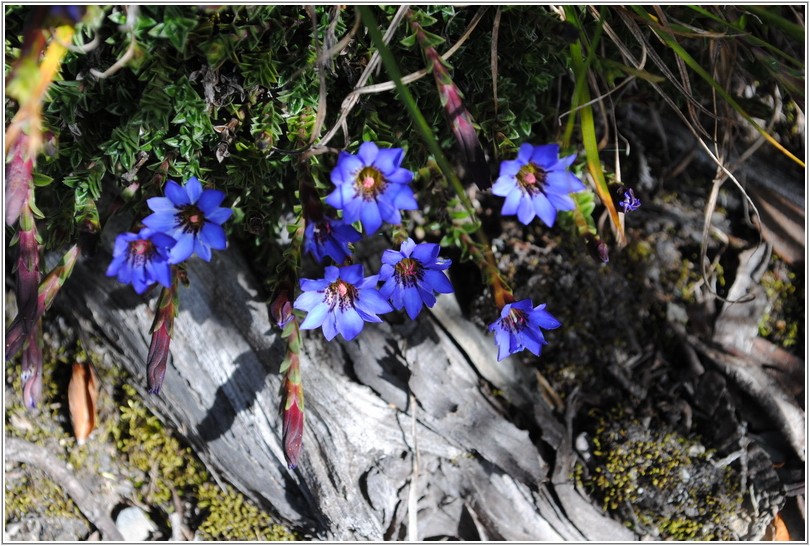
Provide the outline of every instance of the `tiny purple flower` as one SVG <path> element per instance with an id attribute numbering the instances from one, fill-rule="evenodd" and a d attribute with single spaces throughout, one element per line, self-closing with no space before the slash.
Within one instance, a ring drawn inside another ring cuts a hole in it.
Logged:
<path id="1" fill-rule="evenodd" d="M 527 349 L 536 356 L 540 355 L 542 345 L 547 344 L 540 328 L 553 329 L 561 325 L 545 308 L 545 303 L 533 308 L 530 298 L 519 301 L 507 304 L 502 308 L 500 318 L 489 325 L 489 331 L 495 331 L 495 340 L 498 347 L 498 361 L 502 360 L 509 355 Z"/>
<path id="2" fill-rule="evenodd" d="M 503 215 L 517 215 L 520 222 L 527 226 L 537 216 L 549 227 L 553 226 L 558 210 L 574 210 L 575 205 L 569 193 L 585 190 L 583 182 L 567 169 L 575 161 L 576 153 L 559 159 L 559 146 L 555 144 L 535 146 L 525 143 L 520 146 L 516 160 L 503 160 L 500 169 L 500 176 L 492 187 L 492 193 L 506 198 L 501 211 Z"/>
<path id="3" fill-rule="evenodd" d="M 632 188 L 627 188 L 623 194 L 623 200 L 619 202 L 619 206 L 623 208 L 625 215 L 630 211 L 634 211 L 641 207 L 641 201 L 636 197 Z"/>
<path id="4" fill-rule="evenodd" d="M 183 187 L 170 179 L 165 186 L 165 197 L 154 197 L 147 200 L 148 206 L 155 212 L 142 221 L 146 226 L 169 235 L 176 239 L 177 243 L 171 250 L 169 264 L 181 263 L 195 253 L 206 262 L 211 260 L 211 249 L 224 250 L 227 245 L 226 236 L 221 224 L 229 219 L 233 211 L 228 208 L 220 207 L 225 195 L 221 190 L 203 190 L 200 181 L 195 177 L 191 177 Z"/>
<path id="5" fill-rule="evenodd" d="M 347 244 L 359 241 L 362 236 L 353 226 L 342 221 L 329 218 L 325 218 L 317 222 L 308 222 L 305 230 L 304 249 L 312 254 L 318 262 L 322 262 L 325 256 L 330 256 L 338 265 L 343 263 L 352 255 Z"/>
<path id="6" fill-rule="evenodd" d="M 390 301 L 395 309 L 400 310 L 404 307 L 409 317 L 413 320 L 420 314 L 423 305 L 431 307 L 437 302 L 434 293 L 453 293 L 453 287 L 443 271 L 450 267 L 452 261 L 438 257 L 440 249 L 439 244 L 425 243 L 417 244 L 409 238 L 402 243 L 399 251 L 387 250 L 383 253 L 379 279 L 384 283 L 380 290 L 381 296 Z"/>
<path id="7" fill-rule="evenodd" d="M 131 284 L 138 294 L 145 292 L 148 287 L 157 282 L 166 287 L 171 287 L 171 275 L 169 261 L 170 249 L 175 246 L 175 239 L 163 233 L 144 227 L 138 233 L 126 232 L 118 235 L 114 243 L 113 258 L 106 272 L 107 276 L 117 276 L 118 281 L 127 284 Z"/>
<path id="8" fill-rule="evenodd" d="M 343 211 L 343 220 L 349 224 L 360 220 L 367 235 L 375 233 L 380 227 L 383 221 L 393 224 L 401 223 L 400 210 L 414 210 L 418 208 L 412 190 L 409 185 L 414 176 L 411 171 L 400 167 L 403 157 L 402 148 L 380 149 L 374 142 L 364 142 L 360 147 L 356 156 L 345 152 L 340 153 L 337 164 L 331 173 L 331 180 L 337 188 L 326 197 L 326 202 L 335 208 Z"/>
<path id="9" fill-rule="evenodd" d="M 365 322 L 383 322 L 376 314 L 386 313 L 392 311 L 390 304 L 380 295 L 377 286 L 377 275 L 363 278 L 363 266 L 358 264 L 343 267 L 329 266 L 325 267 L 325 275 L 323 279 L 301 279 L 300 286 L 303 292 L 295 301 L 294 308 L 308 312 L 307 316 L 300 326 L 303 330 L 321 327 L 327 340 L 331 340 L 339 333 L 347 340 L 353 339 L 361 332 Z"/>

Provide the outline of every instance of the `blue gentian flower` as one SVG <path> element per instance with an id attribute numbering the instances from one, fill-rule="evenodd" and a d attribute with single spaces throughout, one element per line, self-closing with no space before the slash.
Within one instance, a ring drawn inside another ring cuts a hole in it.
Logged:
<path id="1" fill-rule="evenodd" d="M 498 348 L 498 361 L 502 360 L 509 355 L 527 349 L 535 355 L 539 357 L 542 347 L 546 342 L 540 328 L 553 329 L 562 325 L 545 308 L 545 303 L 533 308 L 530 298 L 507 304 L 502 308 L 500 318 L 488 326 L 489 330 L 495 332 L 495 341 Z"/>
<path id="2" fill-rule="evenodd" d="M 641 201 L 636 197 L 632 188 L 627 188 L 624 192 L 623 196 L 623 200 L 618 203 L 622 207 L 625 214 L 630 211 L 634 211 L 638 209 L 641 205 Z"/>
<path id="3" fill-rule="evenodd" d="M 165 197 L 155 197 L 148 199 L 147 204 L 154 213 L 143 220 L 144 224 L 156 231 L 163 232 L 173 237 L 178 242 L 171 250 L 169 263 L 174 264 L 182 262 L 191 256 L 194 252 L 205 261 L 211 261 L 211 249 L 224 250 L 227 245 L 225 233 L 221 225 L 230 218 L 233 211 L 228 208 L 220 207 L 225 195 L 222 191 L 210 189 L 204 191 L 197 177 L 192 177 L 181 187 L 177 182 L 170 180 L 165 184 Z"/>
<path id="4" fill-rule="evenodd" d="M 312 254 L 317 261 L 321 262 L 325 256 L 331 257 L 337 264 L 341 264 L 352 255 L 347 244 L 359 241 L 362 236 L 353 226 L 342 221 L 329 218 L 325 218 L 317 222 L 308 222 L 305 230 L 304 249 Z"/>
<path id="5" fill-rule="evenodd" d="M 353 339 L 361 332 L 365 322 L 383 322 L 377 315 L 392 311 L 390 304 L 379 294 L 377 287 L 377 275 L 363 278 L 363 266 L 358 264 L 343 267 L 329 266 L 325 267 L 325 275 L 323 279 L 301 279 L 300 286 L 303 292 L 295 301 L 294 308 L 309 312 L 300 326 L 301 329 L 315 329 L 321 326 L 327 340 L 331 340 L 339 333 L 347 340 Z"/>
<path id="6" fill-rule="evenodd" d="M 553 226 L 558 210 L 574 210 L 575 204 L 568 194 L 586 189 L 583 183 L 567 169 L 575 161 L 576 153 L 564 158 L 558 158 L 559 146 L 555 144 L 536 146 L 525 143 L 520 146 L 516 160 L 503 160 L 500 169 L 500 176 L 492 186 L 492 193 L 506 198 L 501 211 L 503 215 L 517 215 L 520 222 L 527 226 L 536 215 L 549 227 Z"/>
<path id="7" fill-rule="evenodd" d="M 343 220 L 350 223 L 361 221 L 366 234 L 371 235 L 379 229 L 383 221 L 393 224 L 401 223 L 400 210 L 414 210 L 418 208 L 412 190 L 409 185 L 414 176 L 411 171 L 400 167 L 403 157 L 403 150 L 399 148 L 381 149 L 373 142 L 365 142 L 360 147 L 356 156 L 345 152 L 340 153 L 337 164 L 331 173 L 331 180 L 336 186 L 335 190 L 326 197 L 326 202 L 335 208 L 343 211 Z"/>
<path id="8" fill-rule="evenodd" d="M 430 308 L 437 302 L 434 293 L 453 293 L 453 287 L 443 271 L 450 267 L 452 261 L 437 257 L 440 250 L 439 244 L 425 243 L 417 244 L 409 238 L 402 243 L 399 251 L 387 250 L 383 253 L 382 264 L 379 274 L 379 280 L 384 283 L 379 293 L 393 304 L 394 309 L 400 310 L 404 307 L 410 319 L 415 319 L 421 311 L 423 304 Z"/>
<path id="9" fill-rule="evenodd" d="M 167 288 L 171 286 L 171 275 L 169 261 L 170 249 L 174 247 L 176 242 L 173 238 L 163 233 L 144 227 L 138 233 L 130 232 L 121 233 L 116 238 L 113 251 L 113 258 L 106 272 L 106 276 L 116 276 L 119 282 L 131 284 L 138 294 L 145 292 L 148 287 L 157 282 Z"/>

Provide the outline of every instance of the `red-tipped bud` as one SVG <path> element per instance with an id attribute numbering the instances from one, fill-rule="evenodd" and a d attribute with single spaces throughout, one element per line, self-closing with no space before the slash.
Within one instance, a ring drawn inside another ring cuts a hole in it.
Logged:
<path id="1" fill-rule="evenodd" d="M 290 470 L 297 468 L 299 458 L 302 445 L 304 424 L 304 413 L 298 406 L 295 401 L 291 406 L 285 410 L 283 417 L 283 440 L 285 457 Z"/>
<path id="2" fill-rule="evenodd" d="M 165 375 L 169 353 L 171 338 L 167 328 L 167 321 L 164 321 L 160 326 L 153 334 L 147 358 L 147 380 L 148 392 L 151 394 L 159 394 Z"/>
<path id="3" fill-rule="evenodd" d="M 596 236 L 588 232 L 585 237 L 586 245 L 591 256 L 605 263 L 609 263 L 609 250 L 607 244 L 602 240 Z"/>

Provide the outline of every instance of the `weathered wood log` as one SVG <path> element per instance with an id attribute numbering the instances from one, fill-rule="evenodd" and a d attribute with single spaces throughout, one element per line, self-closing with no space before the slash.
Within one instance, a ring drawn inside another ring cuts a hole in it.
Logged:
<path id="1" fill-rule="evenodd" d="M 497 363 L 493 340 L 464 318 L 452 296 L 442 296 L 432 313 L 423 313 L 416 322 L 369 324 L 356 340 L 325 342 L 320 331 L 306 333 L 301 363 L 306 401 L 304 445 L 297 470 L 288 471 L 282 450 L 278 371 L 286 346 L 271 322 L 248 265 L 235 248 L 215 254 L 211 263 L 191 259 L 188 269 L 190 286 L 180 291 L 180 308 L 171 345 L 172 356 L 160 396 L 146 394 L 145 364 L 156 295 L 142 296 L 104 275 L 106 244 L 96 259 L 79 264 L 57 302 L 59 312 L 71 315 L 106 339 L 113 360 L 132 373 L 147 404 L 188 438 L 211 471 L 234 485 L 286 523 L 322 539 L 360 540 L 453 538 L 495 540 L 632 540 L 635 535 L 596 508 L 576 490 L 565 470 L 573 455 L 565 424 L 540 397 L 534 372 L 509 359 Z M 517 411 L 525 428 L 518 427 L 509 417 Z M 407 508 L 416 499 L 416 514 Z"/>

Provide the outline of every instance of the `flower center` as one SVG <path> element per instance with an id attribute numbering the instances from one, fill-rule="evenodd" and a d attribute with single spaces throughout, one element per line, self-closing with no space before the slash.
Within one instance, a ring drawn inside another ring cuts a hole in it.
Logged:
<path id="1" fill-rule="evenodd" d="M 186 205 L 179 208 L 179 212 L 177 216 L 181 227 L 185 233 L 199 233 L 205 222 L 205 217 L 201 210 L 195 205 Z"/>
<path id="2" fill-rule="evenodd" d="M 382 173 L 377 168 L 368 166 L 363 168 L 357 175 L 355 184 L 358 195 L 362 197 L 365 201 L 370 201 L 375 200 L 377 196 L 384 192 L 388 184 Z"/>
<path id="3" fill-rule="evenodd" d="M 357 288 L 353 285 L 342 280 L 337 280 L 329 285 L 325 291 L 325 302 L 332 312 L 337 306 L 341 312 L 349 308 L 353 308 L 358 294 Z"/>
<path id="4" fill-rule="evenodd" d="M 546 182 L 547 174 L 545 170 L 534 163 L 530 162 L 522 167 L 517 174 L 517 179 L 520 185 L 528 194 L 533 195 L 539 192 L 543 191 Z"/>
<path id="5" fill-rule="evenodd" d="M 419 261 L 412 258 L 404 258 L 397 263 L 395 267 L 395 274 L 398 284 L 407 287 L 415 286 L 419 280 L 423 279 L 424 269 L 422 265 Z"/>
<path id="6" fill-rule="evenodd" d="M 155 247 L 151 241 L 146 239 L 139 239 L 129 243 L 128 252 L 128 258 L 132 266 L 139 267 L 151 259 L 155 251 Z"/>
<path id="7" fill-rule="evenodd" d="M 501 323 L 504 329 L 512 333 L 516 333 L 521 331 L 528 325 L 528 321 L 525 313 L 521 310 L 512 308 L 507 316 L 501 319 Z"/>

